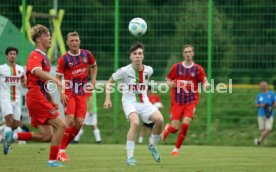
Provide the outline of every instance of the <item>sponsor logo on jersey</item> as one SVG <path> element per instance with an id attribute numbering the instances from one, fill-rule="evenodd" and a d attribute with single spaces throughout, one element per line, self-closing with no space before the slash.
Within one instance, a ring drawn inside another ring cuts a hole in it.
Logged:
<path id="1" fill-rule="evenodd" d="M 82 74 L 80 73 L 85 73 L 86 72 L 86 68 L 79 68 L 81 69 L 73 70 L 72 73 L 73 75 Z"/>
<path id="2" fill-rule="evenodd" d="M 146 85 L 144 84 L 137 83 L 139 84 L 133 83 L 131 83 L 127 86 L 129 86 L 129 90 L 135 91 L 139 91 L 146 90 Z"/>
<path id="3" fill-rule="evenodd" d="M 17 83 L 21 81 L 20 78 L 21 77 L 5 77 L 5 82 L 8 83 Z"/>

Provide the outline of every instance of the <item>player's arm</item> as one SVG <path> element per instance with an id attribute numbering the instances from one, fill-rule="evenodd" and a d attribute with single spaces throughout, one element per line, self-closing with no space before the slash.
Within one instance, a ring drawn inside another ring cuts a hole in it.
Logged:
<path id="1" fill-rule="evenodd" d="M 176 86 L 176 80 L 173 80 L 166 78 L 166 81 L 169 87 L 171 88 L 175 88 Z"/>
<path id="2" fill-rule="evenodd" d="M 110 94 L 111 94 L 114 83 L 115 82 L 112 76 L 111 76 L 109 80 L 107 81 L 106 86 L 106 91 L 105 89 L 106 94 L 104 106 L 105 109 L 111 108 L 112 106 L 111 97 L 110 99 Z"/>
<path id="3" fill-rule="evenodd" d="M 90 70 L 91 74 L 91 82 L 94 87 L 95 87 L 96 82 L 97 70 L 97 65 L 96 64 L 92 66 L 91 67 L 91 72 Z"/>
<path id="4" fill-rule="evenodd" d="M 65 86 L 60 86 L 62 87 L 58 87 L 58 89 L 60 96 L 60 102 L 65 106 L 67 106 L 67 101 L 69 98 L 68 97 L 64 92 L 64 88 L 63 87 Z M 62 79 L 62 75 L 58 74 L 56 74 L 56 81 L 57 79 L 60 83 Z"/>
<path id="5" fill-rule="evenodd" d="M 33 72 L 32 70 L 33 74 L 34 74 L 39 78 L 46 81 L 52 81 L 56 83 L 57 87 L 61 87 L 61 82 L 58 80 L 49 75 L 46 71 L 45 73 L 41 68 L 36 68 L 36 70 L 35 68 Z"/>
<path id="6" fill-rule="evenodd" d="M 21 80 L 21 85 L 23 88 L 27 88 L 26 77 L 25 75 L 22 75 Z"/>
<path id="7" fill-rule="evenodd" d="M 260 103 L 259 100 L 259 96 L 257 94 L 256 101 L 256 107 L 258 108 L 265 107 L 265 104 Z"/>

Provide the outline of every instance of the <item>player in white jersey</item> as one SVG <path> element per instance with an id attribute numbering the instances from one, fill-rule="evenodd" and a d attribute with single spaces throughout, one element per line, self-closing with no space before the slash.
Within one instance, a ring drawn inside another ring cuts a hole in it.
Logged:
<path id="1" fill-rule="evenodd" d="M 112 103 L 110 99 L 110 94 L 112 90 L 112 86 L 115 81 L 121 80 L 122 89 L 123 93 L 122 100 L 123 107 L 126 117 L 130 123 L 130 127 L 127 136 L 126 151 L 127 149 L 127 164 L 131 166 L 139 164 L 134 157 L 134 151 L 136 134 L 139 127 L 139 118 L 146 123 L 154 123 L 153 129 L 149 141 L 148 147 L 152 154 L 154 159 L 158 162 L 160 162 L 161 158 L 157 150 L 156 145 L 160 138 L 160 134 L 162 129 L 163 123 L 163 119 L 162 115 L 157 108 L 152 105 L 149 101 L 147 94 L 147 87 L 149 78 L 153 73 L 152 67 L 143 64 L 144 54 L 144 47 L 142 43 L 138 42 L 131 46 L 130 51 L 130 58 L 132 63 L 126 66 L 121 68 L 116 72 L 112 74 L 106 85 L 106 98 L 104 106 L 107 109 L 112 107 Z"/>
<path id="2" fill-rule="evenodd" d="M 19 65 L 16 64 L 16 60 L 18 52 L 18 49 L 14 47 L 8 47 L 6 50 L 7 63 L 2 65 L 0 65 L 0 79 L 1 81 L 0 86 L 1 106 L 3 118 L 5 122 L 4 135 L 4 140 L 6 136 L 6 135 L 16 129 L 19 125 L 21 113 L 21 104 L 20 106 L 21 101 L 21 97 L 20 88 L 21 86 L 25 87 L 26 85 L 25 73 L 23 67 Z"/>

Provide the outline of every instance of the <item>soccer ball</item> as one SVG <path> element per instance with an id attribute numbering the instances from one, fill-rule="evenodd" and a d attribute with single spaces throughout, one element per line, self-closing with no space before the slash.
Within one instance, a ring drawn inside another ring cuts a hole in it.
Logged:
<path id="1" fill-rule="evenodd" d="M 147 29 L 147 23 L 141 18 L 133 18 L 129 23 L 129 24 L 128 28 L 132 35 L 136 36 L 137 37 L 144 35 Z"/>

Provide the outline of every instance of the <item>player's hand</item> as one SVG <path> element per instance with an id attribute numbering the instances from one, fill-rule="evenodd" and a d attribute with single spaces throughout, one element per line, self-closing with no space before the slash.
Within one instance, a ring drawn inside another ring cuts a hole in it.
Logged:
<path id="1" fill-rule="evenodd" d="M 206 90 L 208 90 L 210 88 L 210 84 L 207 82 L 203 84 L 203 88 Z"/>
<path id="2" fill-rule="evenodd" d="M 63 106 L 67 106 L 67 101 L 69 98 L 66 94 L 62 93 L 60 95 L 60 100 L 63 105 Z"/>
<path id="3" fill-rule="evenodd" d="M 58 103 L 54 102 L 52 102 L 53 107 L 57 110 L 59 109 L 59 107 Z"/>
<path id="4" fill-rule="evenodd" d="M 167 81 L 167 84 L 170 86 L 168 87 L 175 88 L 177 85 L 177 81 L 175 80 L 171 81 Z"/>
<path id="5" fill-rule="evenodd" d="M 106 109 L 108 109 L 112 107 L 112 102 L 109 100 L 105 100 L 104 107 Z"/>
<path id="6" fill-rule="evenodd" d="M 54 81 L 58 87 L 62 88 L 62 84 L 60 80 L 55 79 Z"/>

